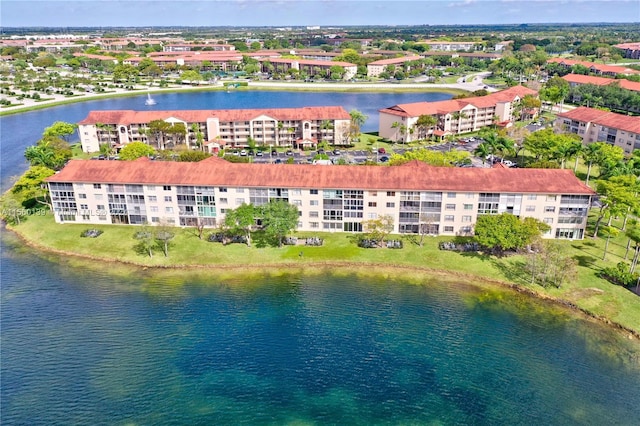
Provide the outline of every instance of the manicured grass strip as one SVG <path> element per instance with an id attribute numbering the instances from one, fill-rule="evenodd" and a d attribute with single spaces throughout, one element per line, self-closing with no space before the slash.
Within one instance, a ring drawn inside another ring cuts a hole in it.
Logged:
<path id="1" fill-rule="evenodd" d="M 423 248 L 417 244 L 418 236 L 404 237 L 404 249 L 364 249 L 356 246 L 352 234 L 338 233 L 295 233 L 298 237 L 319 236 L 325 240 L 322 247 L 293 246 L 273 247 L 267 245 L 256 235 L 251 248 L 241 244 L 224 245 L 200 240 L 192 228 L 175 228 L 175 238 L 170 242 L 169 257 L 164 257 L 160 249 L 155 249 L 153 258 L 136 250 L 137 241 L 132 237 L 139 227 L 110 225 L 56 224 L 51 214 L 35 216 L 12 228 L 27 240 L 44 249 L 85 256 L 98 262 L 116 261 L 148 267 L 234 269 L 244 272 L 265 268 L 287 269 L 310 268 L 369 267 L 373 272 L 386 265 L 424 273 L 443 271 L 460 276 L 461 281 L 476 279 L 515 284 L 519 287 L 540 296 L 562 300 L 595 316 L 602 317 L 640 334 L 640 299 L 625 288 L 611 284 L 595 275 L 603 266 L 615 264 L 623 259 L 627 242 L 622 234 L 611 240 L 607 261 L 602 261 L 605 240 L 586 238 L 582 241 L 558 241 L 579 262 L 577 279 L 557 289 L 531 285 L 519 268 L 524 261 L 523 255 L 500 258 L 473 253 L 458 253 L 439 250 L 438 242 L 452 240 L 446 237 L 425 237 Z M 81 238 L 80 233 L 89 228 L 96 228 L 105 232 L 97 238 Z"/>

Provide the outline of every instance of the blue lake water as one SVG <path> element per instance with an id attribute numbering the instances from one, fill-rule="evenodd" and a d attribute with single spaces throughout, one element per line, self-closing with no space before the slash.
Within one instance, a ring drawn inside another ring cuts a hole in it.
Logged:
<path id="1" fill-rule="evenodd" d="M 497 297 L 463 285 L 429 280 L 417 284 L 394 280 L 325 274 L 311 277 L 298 275 L 226 280 L 204 275 L 171 276 L 138 270 L 125 277 L 110 275 L 107 268 L 79 266 L 59 257 L 36 254 L 2 231 L 0 259 L 0 423 L 4 425 L 189 424 L 317 424 L 640 425 L 640 345 L 599 324 L 586 321 L 564 311 L 520 295 Z M 239 92 L 157 96 L 159 109 L 257 107 L 299 105 L 338 105 L 368 111 L 402 102 L 420 100 L 418 93 L 373 95 L 331 93 Z M 0 118 L 2 149 L 0 160 L 3 180 L 24 170 L 21 154 L 53 120 L 78 121 L 92 109 L 141 108 L 143 97 L 78 104 Z"/>

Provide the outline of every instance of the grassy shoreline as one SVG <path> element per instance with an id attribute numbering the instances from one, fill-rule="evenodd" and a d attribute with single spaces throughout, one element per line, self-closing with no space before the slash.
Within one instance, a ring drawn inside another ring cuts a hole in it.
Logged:
<path id="1" fill-rule="evenodd" d="M 437 276 L 445 280 L 455 280 L 487 290 L 505 289 L 548 301 L 610 326 L 630 338 L 640 339 L 640 313 L 636 298 L 626 290 L 596 277 L 586 268 L 581 267 L 579 280 L 559 289 L 547 289 L 521 282 L 508 271 L 518 261 L 520 257 L 496 258 L 443 251 L 438 249 L 438 242 L 447 238 L 427 238 L 423 248 L 408 242 L 403 250 L 375 249 L 362 249 L 355 246 L 346 234 L 321 234 L 325 239 L 324 247 L 287 246 L 280 248 L 254 246 L 250 248 L 239 244 L 224 246 L 198 239 L 192 228 L 178 229 L 167 259 L 157 250 L 152 258 L 135 251 L 134 228 L 114 225 L 91 226 L 102 230 L 104 234 L 97 238 L 80 238 L 80 233 L 90 226 L 75 224 L 56 224 L 50 215 L 31 217 L 20 225 L 6 227 L 16 234 L 25 245 L 46 253 L 50 253 L 65 259 L 73 259 L 81 264 L 108 265 L 109 272 L 117 275 L 119 271 L 153 271 L 182 274 L 186 271 L 220 275 L 257 275 L 291 273 L 306 274 L 352 272 L 364 275 L 390 277 L 424 278 Z M 296 233 L 302 237 L 310 233 Z"/>

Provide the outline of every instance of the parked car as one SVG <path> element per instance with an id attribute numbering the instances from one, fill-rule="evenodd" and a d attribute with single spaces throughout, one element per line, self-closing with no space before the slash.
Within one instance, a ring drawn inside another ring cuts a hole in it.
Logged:
<path id="1" fill-rule="evenodd" d="M 513 167 L 514 163 L 512 161 L 508 160 L 505 160 L 501 163 L 508 167 Z"/>
<path id="2" fill-rule="evenodd" d="M 261 151 L 257 151 L 255 155 L 261 157 L 263 156 L 263 152 Z"/>
<path id="3" fill-rule="evenodd" d="M 247 156 L 247 151 L 245 150 L 241 150 L 240 152 L 240 156 Z"/>
<path id="4" fill-rule="evenodd" d="M 381 157 L 380 157 L 379 161 L 385 163 L 383 162 L 387 162 L 389 161 L 389 157 L 385 156 Z"/>
<path id="5" fill-rule="evenodd" d="M 378 153 L 381 154 L 386 154 L 386 152 L 385 148 L 381 147 L 382 148 L 378 148 Z"/>
<path id="6" fill-rule="evenodd" d="M 334 149 L 333 152 L 334 155 L 340 155 L 341 153 L 342 152 L 338 149 Z"/>
<path id="7" fill-rule="evenodd" d="M 293 156 L 293 152 L 291 150 L 287 150 L 286 153 L 287 156 Z"/>
<path id="8" fill-rule="evenodd" d="M 272 150 L 271 153 L 272 156 L 277 156 L 278 154 L 277 150 Z"/>

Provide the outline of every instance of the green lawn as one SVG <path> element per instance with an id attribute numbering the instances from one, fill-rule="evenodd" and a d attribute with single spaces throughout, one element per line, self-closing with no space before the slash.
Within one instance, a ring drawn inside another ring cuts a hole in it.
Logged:
<path id="1" fill-rule="evenodd" d="M 155 249 L 153 258 L 136 250 L 137 241 L 133 237 L 136 228 L 129 226 L 101 225 L 55 224 L 52 215 L 33 216 L 13 229 L 29 240 L 44 248 L 90 256 L 102 264 L 105 259 L 152 267 L 208 267 L 225 271 L 234 266 L 233 273 L 251 273 L 271 268 L 279 271 L 299 268 L 306 271 L 327 267 L 345 266 L 350 270 L 361 270 L 365 273 L 417 276 L 432 275 L 438 271 L 459 275 L 465 283 L 474 278 L 515 284 L 535 293 L 567 301 L 594 315 L 601 316 L 640 333 L 640 299 L 625 288 L 611 284 L 595 275 L 604 265 L 614 265 L 623 259 L 627 241 L 622 233 L 611 241 L 607 262 L 602 261 L 605 240 L 588 237 L 581 241 L 558 241 L 579 262 L 577 279 L 558 289 L 552 288 L 547 289 L 528 283 L 528 277 L 520 269 L 524 261 L 523 255 L 500 258 L 475 254 L 463 254 L 438 250 L 438 242 L 452 239 L 444 237 L 425 237 L 423 248 L 417 244 L 418 237 L 402 237 L 405 247 L 399 250 L 385 249 L 363 249 L 356 246 L 350 234 L 338 233 L 295 233 L 300 237 L 317 235 L 325 239 L 323 247 L 291 246 L 269 247 L 256 236 L 252 248 L 239 244 L 224 245 L 200 240 L 193 229 L 175 228 L 176 234 L 170 245 L 169 257 L 164 257 L 160 249 Z M 99 238 L 80 238 L 81 232 L 91 227 L 104 230 Z M 402 268 L 392 270 L 388 267 Z"/>

